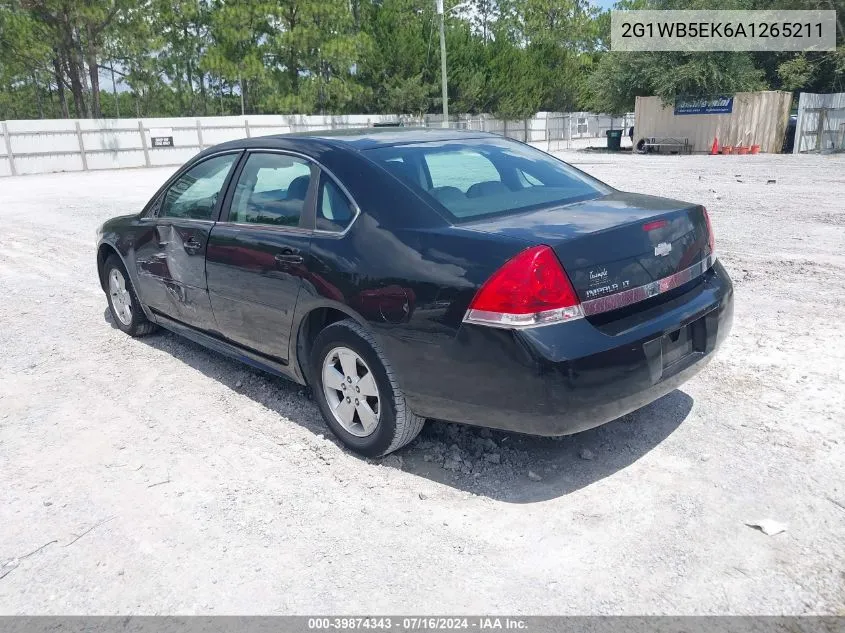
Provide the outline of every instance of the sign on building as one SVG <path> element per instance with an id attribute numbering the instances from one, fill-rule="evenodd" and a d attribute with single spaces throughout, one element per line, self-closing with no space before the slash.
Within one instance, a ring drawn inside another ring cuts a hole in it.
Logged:
<path id="1" fill-rule="evenodd" d="M 679 98 L 676 99 L 674 110 L 675 115 L 725 114 L 731 114 L 733 107 L 733 97 L 719 97 L 696 99 Z"/>

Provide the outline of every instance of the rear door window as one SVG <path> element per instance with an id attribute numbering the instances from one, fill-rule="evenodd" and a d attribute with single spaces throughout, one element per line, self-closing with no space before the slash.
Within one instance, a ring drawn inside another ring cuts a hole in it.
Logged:
<path id="1" fill-rule="evenodd" d="M 312 165 L 304 159 L 279 153 L 251 153 L 238 177 L 227 221 L 235 223 L 293 227 L 298 227 L 303 214 L 311 180 Z"/>

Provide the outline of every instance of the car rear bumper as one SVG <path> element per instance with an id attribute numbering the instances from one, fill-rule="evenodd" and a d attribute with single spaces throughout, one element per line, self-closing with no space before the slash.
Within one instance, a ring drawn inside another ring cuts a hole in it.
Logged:
<path id="1" fill-rule="evenodd" d="M 729 333 L 733 314 L 733 288 L 725 269 L 718 262 L 689 289 L 667 301 L 605 325 L 588 319 L 516 331 L 464 324 L 448 349 L 443 349 L 443 363 L 432 363 L 433 375 L 410 381 L 408 393 L 412 408 L 420 415 L 512 431 L 541 435 L 567 435 L 601 425 L 643 406 L 672 391 L 703 368 Z"/>

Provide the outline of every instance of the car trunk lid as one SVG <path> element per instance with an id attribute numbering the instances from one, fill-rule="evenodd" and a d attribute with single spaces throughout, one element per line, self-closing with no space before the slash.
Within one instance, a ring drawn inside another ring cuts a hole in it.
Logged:
<path id="1" fill-rule="evenodd" d="M 621 307 L 676 287 L 704 272 L 710 263 L 709 230 L 704 208 L 700 205 L 636 194 L 615 192 L 599 198 L 556 207 L 492 218 L 464 224 L 462 228 L 516 237 L 531 243 L 551 245 L 567 273 L 588 315 Z"/>

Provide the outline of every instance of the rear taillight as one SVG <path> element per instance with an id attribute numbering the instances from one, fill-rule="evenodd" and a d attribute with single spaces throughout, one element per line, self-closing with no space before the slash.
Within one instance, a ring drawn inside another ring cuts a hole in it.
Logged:
<path id="1" fill-rule="evenodd" d="M 715 237 L 710 218 L 706 208 L 703 208 L 704 217 L 705 217 L 708 234 L 708 243 L 710 255 L 711 259 L 715 260 Z"/>
<path id="2" fill-rule="evenodd" d="M 505 328 L 529 327 L 563 322 L 584 317 L 583 311 L 576 293 L 553 250 L 549 246 L 541 245 L 526 249 L 508 261 L 485 282 L 472 301 L 464 318 L 465 322 Z"/>

